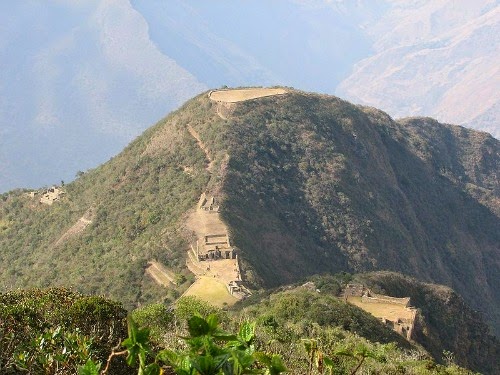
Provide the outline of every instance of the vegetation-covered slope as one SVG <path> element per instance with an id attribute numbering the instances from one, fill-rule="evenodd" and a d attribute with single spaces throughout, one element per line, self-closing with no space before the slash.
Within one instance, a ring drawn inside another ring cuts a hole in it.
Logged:
<path id="1" fill-rule="evenodd" d="M 101 166 L 84 174 L 74 182 L 63 187 L 67 194 L 63 199 L 50 206 L 38 203 L 38 197 L 32 199 L 19 190 L 4 194 L 0 203 L 0 262 L 4 265 L 0 277 L 3 289 L 34 286 L 63 285 L 87 292 L 112 296 L 120 300 L 129 308 L 141 301 L 157 299 L 165 295 L 165 290 L 155 285 L 144 273 L 148 260 L 155 259 L 180 271 L 188 244 L 182 234 L 183 216 L 196 202 L 208 180 L 208 173 L 205 169 L 205 156 L 186 129 L 188 121 L 205 121 L 213 115 L 208 111 L 211 103 L 195 100 L 182 110 L 162 121 L 128 146 L 122 153 Z M 59 239 L 84 215 L 93 222 L 81 233 L 67 237 L 63 242 Z M 175 291 L 171 291 L 169 297 L 176 297 Z"/>
<path id="2" fill-rule="evenodd" d="M 357 275 L 356 279 L 375 291 L 397 297 L 410 297 L 411 305 L 418 309 L 414 339 L 438 360 L 442 358 L 446 352 L 453 353 L 455 360 L 460 365 L 487 373 L 495 374 L 500 372 L 500 363 L 495 359 L 500 358 L 500 343 L 488 330 L 481 317 L 478 313 L 470 308 L 456 292 L 449 288 L 439 285 L 420 282 L 412 278 L 391 272 L 375 272 Z"/>
<path id="3" fill-rule="evenodd" d="M 442 283 L 453 287 L 473 306 L 483 311 L 498 329 L 500 257 L 499 183 L 497 174 L 500 169 L 499 142 L 488 135 L 423 119 L 413 119 L 395 122 L 382 112 L 369 108 L 357 107 L 334 97 L 291 91 L 285 95 L 258 99 L 223 106 L 202 95 L 194 99 L 134 141 L 118 156 L 66 186 L 67 197 L 51 206 L 44 206 L 16 191 L 3 195 L 0 205 L 0 260 L 5 266 L 0 276 L 4 288 L 58 284 L 73 285 L 84 291 L 107 294 L 121 300 L 129 307 L 139 302 L 159 298 L 163 292 L 144 273 L 147 261 L 155 258 L 180 273 L 190 234 L 183 230 L 184 214 L 194 206 L 202 191 L 208 190 L 222 200 L 222 214 L 229 226 L 234 244 L 240 248 L 246 278 L 255 284 L 270 286 L 282 284 L 317 272 L 356 271 L 387 269 L 410 274 L 422 280 Z M 87 211 L 93 222 L 80 234 L 58 242 L 62 235 Z M 198 134 L 213 161 L 212 174 L 207 169 L 206 155 L 189 131 L 189 127 Z M 171 290 L 168 299 L 177 295 Z"/>
<path id="4" fill-rule="evenodd" d="M 27 373 L 32 374 L 76 374 L 78 365 L 84 363 L 90 358 L 105 361 L 114 346 L 127 335 L 126 318 L 127 312 L 120 303 L 95 296 L 87 296 L 65 289 L 52 288 L 43 290 L 37 289 L 11 292 L 0 295 L 0 373 L 5 374 Z M 114 374 L 122 374 L 125 367 L 125 361 L 113 360 Z"/>
<path id="5" fill-rule="evenodd" d="M 234 232 L 235 243 L 240 246 L 257 273 L 269 285 L 293 280 L 298 275 L 318 271 L 390 269 L 413 275 L 421 279 L 450 285 L 498 324 L 499 292 L 494 286 L 499 284 L 500 267 L 500 221 L 498 215 L 499 182 L 497 174 L 500 169 L 499 142 L 488 135 L 423 119 L 395 122 L 382 112 L 369 108 L 359 108 L 332 97 L 292 93 L 286 96 L 240 103 L 233 112 L 229 138 L 234 141 L 228 146 L 231 156 L 224 190 L 228 196 L 224 213 Z"/>
<path id="6" fill-rule="evenodd" d="M 431 374 L 468 375 L 473 373 L 450 362 L 440 366 L 424 350 L 409 343 L 367 313 L 329 294 L 303 288 L 288 287 L 286 291 L 279 291 L 245 304 L 236 310 L 222 311 L 192 297 L 184 297 L 168 308 L 163 304 L 149 305 L 133 311 L 128 322 L 128 335 L 125 331 L 124 311 L 118 303 L 92 296 L 83 296 L 73 292 L 57 289 L 20 291 L 0 295 L 0 370 L 2 374 L 33 373 L 56 374 L 76 374 L 100 374 L 99 367 L 105 374 L 210 374 L 247 373 L 241 369 L 260 369 L 259 374 L 267 367 L 275 367 L 271 374 L 287 373 L 300 375 L 339 374 L 363 374 L 367 373 L 421 375 Z M 331 278 L 315 281 L 331 286 Z M 186 366 L 194 368 L 190 371 L 182 371 Z M 237 335 L 229 335 L 219 328 L 232 333 Z M 206 320 L 200 316 L 211 314 Z M 124 356 L 131 367 L 125 365 Z M 271 364 L 266 358 L 273 359 Z"/>

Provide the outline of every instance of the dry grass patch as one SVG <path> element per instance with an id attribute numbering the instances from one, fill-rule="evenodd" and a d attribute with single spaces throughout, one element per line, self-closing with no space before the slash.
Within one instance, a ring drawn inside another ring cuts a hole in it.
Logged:
<path id="1" fill-rule="evenodd" d="M 229 306 L 233 305 L 237 300 L 236 298 L 230 295 L 225 285 L 213 277 L 201 276 L 189 288 L 184 295 L 187 296 L 195 296 L 203 300 L 208 302 L 213 305 L 218 307 Z"/>
<path id="2" fill-rule="evenodd" d="M 10 226 L 10 222 L 6 220 L 2 219 L 0 219 L 0 230 L 7 230 Z"/>
<path id="3" fill-rule="evenodd" d="M 212 91 L 209 96 L 212 100 L 220 102 L 232 103 L 269 96 L 280 95 L 287 93 L 287 91 L 283 89 L 279 88 L 251 88 L 247 89 L 222 90 Z"/>
<path id="4" fill-rule="evenodd" d="M 401 305 L 394 304 L 390 303 L 380 302 L 362 302 L 361 297 L 348 297 L 347 300 L 350 303 L 357 306 L 378 318 L 385 318 L 390 320 L 395 321 L 399 318 L 403 318 L 412 319 L 414 315 L 413 311 Z"/>

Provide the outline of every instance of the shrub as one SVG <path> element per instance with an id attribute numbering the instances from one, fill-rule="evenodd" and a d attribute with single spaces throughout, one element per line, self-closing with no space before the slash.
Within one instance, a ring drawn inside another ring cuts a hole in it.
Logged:
<path id="1" fill-rule="evenodd" d="M 23 368 L 28 369 L 33 373 L 45 373 L 50 374 L 75 372 L 76 367 L 89 359 L 104 360 L 113 346 L 126 336 L 126 312 L 119 303 L 95 296 L 90 297 L 62 288 L 52 288 L 50 289 L 36 289 L 0 294 L 0 373 L 9 373 Z M 59 367 L 64 368 L 66 372 L 60 372 Z"/>

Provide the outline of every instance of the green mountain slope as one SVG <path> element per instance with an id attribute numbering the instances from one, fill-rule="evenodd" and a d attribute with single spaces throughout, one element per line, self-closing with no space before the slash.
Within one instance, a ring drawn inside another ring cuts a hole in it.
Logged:
<path id="1" fill-rule="evenodd" d="M 411 304 L 418 309 L 415 333 L 415 340 L 437 359 L 442 359 L 445 351 L 453 353 L 457 363 L 467 367 L 486 373 L 497 374 L 500 370 L 500 364 L 496 359 L 500 357 L 500 344 L 497 339 L 490 334 L 478 313 L 471 309 L 456 292 L 449 288 L 439 285 L 420 282 L 414 279 L 393 272 L 375 272 L 357 275 L 357 280 L 370 287 L 371 289 L 397 297 L 410 297 Z"/>
<path id="2" fill-rule="evenodd" d="M 231 155 L 224 190 L 227 196 L 224 213 L 228 223 L 234 230 L 234 242 L 241 247 L 256 273 L 268 285 L 275 285 L 315 271 L 335 271 L 342 269 L 361 271 L 380 269 L 396 270 L 424 280 L 446 284 L 457 290 L 475 307 L 481 309 L 499 328 L 500 295 L 498 290 L 500 270 L 500 222 L 498 214 L 500 187 L 497 174 L 500 169 L 500 143 L 490 136 L 458 127 L 438 124 L 428 119 L 417 119 L 395 122 L 382 112 L 369 108 L 360 108 L 332 97 L 294 93 L 285 96 L 239 103 L 233 113 L 229 134 Z"/>
<path id="3" fill-rule="evenodd" d="M 177 269 L 183 268 L 185 252 L 188 245 L 182 233 L 182 217 L 195 203 L 208 181 L 208 173 L 205 169 L 205 156 L 186 129 L 187 120 L 194 118 L 204 119 L 210 106 L 204 108 L 195 101 L 190 104 L 186 112 L 180 111 L 164 120 L 133 142 L 120 154 L 101 166 L 84 174 L 74 182 L 65 186 L 66 196 L 60 201 L 50 206 L 38 203 L 38 197 L 31 199 L 21 191 L 14 191 L 2 196 L 1 211 L 0 260 L 4 267 L 1 274 L 1 284 L 4 289 L 31 286 L 62 285 L 75 287 L 82 291 L 112 296 L 122 301 L 129 308 L 141 301 L 155 299 L 165 294 L 164 289 L 157 286 L 143 273 L 148 261 L 154 259 Z M 92 223 L 81 233 L 60 241 L 61 237 L 84 215 L 90 216 Z M 183 166 L 190 166 L 191 170 L 189 174 L 184 171 Z"/>
<path id="4" fill-rule="evenodd" d="M 4 289 L 31 286 L 60 285 L 73 286 L 82 291 L 109 295 L 122 301 L 129 307 L 142 302 L 165 297 L 165 292 L 144 273 L 148 261 L 157 260 L 178 273 L 183 273 L 185 253 L 189 246 L 190 234 L 184 225 L 187 212 L 194 208 L 201 193 L 206 191 L 222 200 L 222 216 L 229 226 L 232 242 L 240 249 L 245 279 L 254 285 L 271 286 L 282 284 L 317 272 L 356 271 L 388 269 L 412 275 L 421 280 L 442 283 L 453 287 L 474 307 L 483 311 L 494 327 L 499 328 L 500 295 L 498 290 L 500 270 L 499 169 L 499 142 L 486 134 L 421 119 L 394 121 L 384 113 L 371 108 L 357 107 L 334 97 L 291 91 L 287 94 L 225 105 L 212 101 L 203 93 L 147 131 L 113 159 L 65 186 L 66 196 L 51 206 L 42 205 L 19 190 L 4 194 L 0 204 L 0 282 Z M 174 299 L 178 292 L 171 288 L 166 298 Z M 194 131 L 202 141 L 204 150 L 193 136 Z M 86 223 L 84 229 L 78 230 L 78 222 Z"/>

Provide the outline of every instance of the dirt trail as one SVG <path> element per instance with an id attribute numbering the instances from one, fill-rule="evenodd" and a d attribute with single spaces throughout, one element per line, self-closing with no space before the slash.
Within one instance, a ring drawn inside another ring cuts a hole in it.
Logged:
<path id="1" fill-rule="evenodd" d="M 243 298 L 251 293 L 241 284 L 241 278 L 238 260 L 234 248 L 231 246 L 227 227 L 220 217 L 218 203 L 216 197 L 209 197 L 203 192 L 196 207 L 191 213 L 186 221 L 186 228 L 193 232 L 196 240 L 191 243 L 186 262 L 187 268 L 196 276 L 196 280 L 183 295 L 195 295 L 216 305 L 232 305 L 239 299 Z M 150 260 L 146 271 L 157 283 L 166 287 L 175 281 L 156 263 Z M 213 174 L 214 161 L 207 146 L 202 140 L 199 134 L 192 126 L 188 124 L 187 129 L 190 135 L 196 140 L 198 145 L 205 155 L 208 162 L 206 168 L 209 173 Z M 225 165 L 223 161 L 220 167 L 222 171 Z M 219 116 L 223 117 L 223 114 L 218 112 Z"/>
<path id="2" fill-rule="evenodd" d="M 207 165 L 206 170 L 210 172 L 212 171 L 213 164 L 213 160 L 210 155 L 208 149 L 201 139 L 199 135 L 191 126 L 192 125 L 188 125 L 187 129 L 190 134 L 196 139 L 198 146 L 202 149 L 205 154 L 208 161 Z"/>
<path id="3" fill-rule="evenodd" d="M 217 101 L 216 111 L 217 115 L 221 118 L 225 120 L 227 120 L 229 115 L 231 114 L 234 107 L 234 103 L 227 102 L 223 102 L 219 101 L 218 103 Z"/>
<path id="4" fill-rule="evenodd" d="M 82 217 L 78 219 L 78 221 L 72 226 L 55 242 L 53 246 L 56 247 L 60 245 L 71 238 L 80 234 L 92 223 L 93 214 L 90 208 Z"/>

